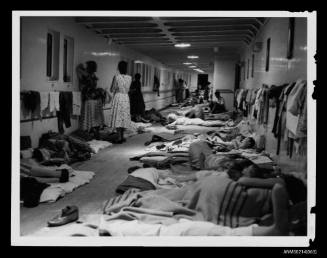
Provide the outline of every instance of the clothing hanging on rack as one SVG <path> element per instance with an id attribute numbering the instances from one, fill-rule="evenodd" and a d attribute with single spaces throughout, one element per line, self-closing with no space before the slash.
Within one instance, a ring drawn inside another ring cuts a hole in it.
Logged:
<path id="1" fill-rule="evenodd" d="M 277 136 L 277 128 L 279 113 L 280 106 L 281 102 L 280 97 L 284 89 L 288 84 L 282 84 L 284 85 L 277 86 L 273 85 L 270 87 L 268 95 L 270 96 L 268 97 L 274 101 L 275 111 L 274 121 L 273 126 L 272 132 L 276 138 Z"/>
<path id="2" fill-rule="evenodd" d="M 281 139 L 283 134 L 284 135 L 285 134 L 286 122 L 286 105 L 288 96 L 290 92 L 293 88 L 295 86 L 295 82 L 293 82 L 284 88 L 280 96 L 279 100 L 281 104 L 280 104 L 278 112 L 277 124 L 275 133 L 277 137 L 277 147 L 276 154 L 279 155 L 280 151 Z"/>
<path id="3" fill-rule="evenodd" d="M 32 118 L 38 117 L 36 118 L 41 118 L 40 113 L 40 93 L 37 91 L 24 91 L 22 92 L 21 93 L 21 97 L 23 104 L 24 114 L 29 115 L 31 115 L 31 119 Z"/>
<path id="4" fill-rule="evenodd" d="M 63 134 L 64 133 L 64 129 L 63 125 L 64 123 L 66 128 L 72 127 L 71 126 L 71 124 L 70 117 L 72 113 L 72 92 L 70 91 L 66 92 L 60 92 L 59 96 L 60 110 L 61 111 L 57 111 L 58 125 L 58 129 L 59 133 Z"/>
<path id="5" fill-rule="evenodd" d="M 81 92 L 75 92 L 75 91 L 71 94 L 73 94 L 73 115 L 79 116 L 81 114 L 81 110 L 82 100 Z"/>
<path id="6" fill-rule="evenodd" d="M 59 94 L 59 92 L 53 91 L 52 90 L 49 94 L 49 111 L 52 112 L 56 111 L 60 111 Z"/>
<path id="7" fill-rule="evenodd" d="M 42 112 L 46 109 L 48 108 L 49 104 L 49 92 L 40 92 L 40 110 L 41 114 L 40 114 L 42 118 Z"/>

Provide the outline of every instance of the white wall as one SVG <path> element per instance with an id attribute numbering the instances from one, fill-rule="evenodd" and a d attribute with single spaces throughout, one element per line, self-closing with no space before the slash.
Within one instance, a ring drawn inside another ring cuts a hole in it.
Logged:
<path id="1" fill-rule="evenodd" d="M 21 25 L 21 90 L 52 91 L 78 91 L 78 79 L 74 70 L 73 83 L 64 83 L 62 77 L 62 69 L 60 69 L 59 78 L 57 82 L 48 82 L 46 75 L 46 36 L 49 28 L 60 33 L 60 68 L 62 67 L 63 36 L 71 36 L 74 40 L 74 68 L 78 64 L 90 60 L 96 61 L 98 65 L 97 75 L 99 79 L 98 83 L 98 87 L 107 88 L 111 83 L 113 77 L 117 70 L 117 65 L 120 60 L 127 58 L 131 60 L 140 60 L 147 64 L 158 68 L 172 70 L 163 65 L 159 62 L 151 58 L 127 48 L 113 44 L 109 46 L 104 38 L 87 29 L 82 25 L 75 23 L 73 18 L 69 17 L 23 17 Z M 50 130 L 57 131 L 57 118 L 28 122 L 21 122 L 21 135 L 30 135 L 32 139 L 33 147 L 37 146 L 40 135 Z M 163 76 L 161 76 L 161 89 L 162 93 L 159 98 L 152 90 L 152 85 L 145 85 L 142 89 L 147 108 L 153 107 L 157 109 L 162 108 L 172 102 L 172 85 L 166 85 L 163 81 Z M 78 125 L 77 119 L 72 119 L 72 127 L 66 130 L 66 134 L 77 129 Z M 104 110 L 106 121 L 108 114 L 108 110 Z M 21 120 L 30 118 L 21 116 Z"/>
<path id="2" fill-rule="evenodd" d="M 288 18 L 271 18 L 263 27 L 254 42 L 263 42 L 263 48 L 259 53 L 255 53 L 254 78 L 251 78 L 243 80 L 243 73 L 241 76 L 241 88 L 259 88 L 262 84 L 273 85 L 280 85 L 295 81 L 300 78 L 307 79 L 307 23 L 306 18 L 296 18 L 295 21 L 294 46 L 293 58 L 289 60 L 286 58 L 287 52 L 288 24 Z M 275 155 L 276 151 L 277 141 L 271 133 L 275 111 L 274 107 L 269 109 L 269 120 L 266 128 L 260 128 L 266 135 L 267 140 L 266 145 L 266 150 Z M 306 161 L 306 157 L 294 155 L 293 159 L 289 159 L 286 155 L 286 146 L 282 144 L 281 149 L 281 153 L 277 159 L 279 162 L 289 166 L 291 165 L 299 170 L 305 170 Z M 271 37 L 270 54 L 270 66 L 269 71 L 265 71 L 266 40 Z M 241 57 L 241 61 L 247 61 L 249 57 L 251 66 L 251 60 L 253 45 L 251 45 L 242 52 Z"/>
<path id="3" fill-rule="evenodd" d="M 299 78 L 306 78 L 307 64 L 307 25 L 306 18 L 296 18 L 295 21 L 294 46 L 294 52 L 293 59 L 286 59 L 287 51 L 288 25 L 288 18 L 271 18 L 263 27 L 261 31 L 254 42 L 263 42 L 263 46 L 261 51 L 257 53 L 254 53 L 255 57 L 254 68 L 254 78 L 251 78 L 241 81 L 241 88 L 255 88 L 259 87 L 264 83 L 268 85 L 274 84 L 279 85 L 297 80 Z M 266 47 L 266 42 L 268 38 L 271 38 L 270 49 L 270 66 L 269 71 L 265 71 Z M 253 44 L 244 50 L 241 56 L 241 61 L 246 61 L 250 58 L 250 68 L 251 66 L 251 60 Z"/>

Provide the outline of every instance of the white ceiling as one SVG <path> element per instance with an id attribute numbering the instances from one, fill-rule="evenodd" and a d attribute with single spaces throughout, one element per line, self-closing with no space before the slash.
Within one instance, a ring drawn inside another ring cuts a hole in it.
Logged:
<path id="1" fill-rule="evenodd" d="M 120 44 L 145 54 L 161 62 L 170 67 L 182 70 L 190 70 L 187 66 L 183 65 L 183 62 L 194 62 L 198 67 L 206 72 L 212 71 L 214 58 L 215 55 L 221 58 L 237 58 L 242 48 L 250 43 L 266 20 L 265 18 L 249 17 L 244 17 L 240 18 L 234 17 L 76 17 L 76 22 L 83 25 L 106 38 L 111 38 L 116 44 Z M 190 43 L 192 47 L 184 48 L 177 48 L 173 45 L 177 43 Z M 199 59 L 190 60 L 186 58 L 189 55 L 198 55 Z M 215 47 L 219 51 L 214 51 Z"/>

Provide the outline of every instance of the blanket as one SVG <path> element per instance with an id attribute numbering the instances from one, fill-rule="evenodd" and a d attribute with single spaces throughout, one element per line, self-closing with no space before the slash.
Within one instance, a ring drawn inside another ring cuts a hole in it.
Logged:
<path id="1" fill-rule="evenodd" d="M 49 202 L 54 202 L 58 200 L 60 198 L 73 191 L 77 188 L 90 182 L 93 177 L 94 177 L 95 173 L 90 171 L 80 171 L 74 170 L 71 175 L 68 182 L 64 183 L 50 183 L 50 186 L 43 190 L 43 191 L 40 197 L 40 203 Z"/>
<path id="2" fill-rule="evenodd" d="M 249 191 L 227 177 L 224 173 L 219 173 L 221 174 L 208 176 L 194 183 L 185 186 L 181 188 L 156 190 L 134 193 L 127 198 L 123 198 L 124 204 L 119 206 L 117 203 L 113 206 L 120 208 L 112 210 L 112 205 L 106 205 L 103 213 L 109 215 L 106 220 L 118 219 L 137 220 L 147 223 L 159 223 L 168 225 L 177 222 L 180 218 L 184 218 L 197 221 L 207 221 L 216 224 L 233 228 L 254 224 L 263 214 L 268 200 L 268 195 L 264 189 L 256 198 L 250 193 L 251 189 Z"/>

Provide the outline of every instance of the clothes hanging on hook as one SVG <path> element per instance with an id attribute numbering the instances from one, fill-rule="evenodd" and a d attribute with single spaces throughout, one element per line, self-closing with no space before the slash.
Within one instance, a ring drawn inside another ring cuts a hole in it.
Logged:
<path id="1" fill-rule="evenodd" d="M 52 90 L 49 94 L 49 109 L 50 107 L 49 111 L 52 112 L 56 111 L 60 111 L 59 94 L 59 92 L 53 91 Z"/>

